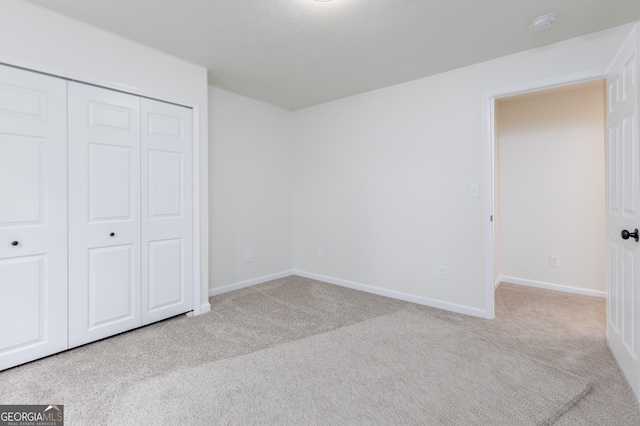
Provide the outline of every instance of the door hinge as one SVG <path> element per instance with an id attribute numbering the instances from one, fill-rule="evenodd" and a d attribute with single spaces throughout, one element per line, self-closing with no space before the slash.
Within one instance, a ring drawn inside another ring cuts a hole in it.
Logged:
<path id="1" fill-rule="evenodd" d="M 493 222 L 493 215 L 490 216 L 490 221 Z"/>

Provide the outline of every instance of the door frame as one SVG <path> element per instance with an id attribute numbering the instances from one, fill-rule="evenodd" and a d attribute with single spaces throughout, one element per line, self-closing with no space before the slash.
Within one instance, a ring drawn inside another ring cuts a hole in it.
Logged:
<path id="1" fill-rule="evenodd" d="M 496 140 L 495 115 L 495 105 L 497 100 L 509 97 L 584 83 L 592 81 L 605 79 L 608 67 L 570 74 L 542 80 L 531 81 L 517 85 L 499 88 L 483 93 L 483 104 L 484 138 L 484 168 L 483 186 L 488 189 L 483 198 L 485 221 L 485 278 L 485 317 L 492 320 L 495 315 L 495 281 L 498 277 L 494 276 L 495 257 L 494 252 L 494 225 L 493 216 L 495 212 L 495 196 L 494 192 L 496 164 L 494 162 Z"/>

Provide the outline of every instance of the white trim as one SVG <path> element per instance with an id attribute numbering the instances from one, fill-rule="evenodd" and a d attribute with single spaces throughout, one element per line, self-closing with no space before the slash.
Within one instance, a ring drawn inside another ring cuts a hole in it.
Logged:
<path id="1" fill-rule="evenodd" d="M 208 300 L 202 300 L 202 289 L 201 258 L 201 237 L 202 233 L 201 226 L 201 181 L 206 178 L 201 173 L 200 161 L 201 157 L 200 130 L 200 118 L 201 106 L 198 104 L 192 107 L 192 194 L 192 265 L 193 271 L 192 271 L 194 283 L 192 292 L 193 304 L 193 312 L 196 316 L 209 311 L 210 309 L 203 311 L 203 306 L 208 305 Z"/>
<path id="2" fill-rule="evenodd" d="M 541 80 L 524 83 L 520 85 L 505 87 L 485 92 L 485 97 L 497 99 L 502 98 L 538 92 L 539 91 L 554 89 L 576 84 L 585 83 L 591 81 L 602 79 L 606 77 L 606 68 L 600 67 L 595 69 L 570 74 Z"/>
<path id="3" fill-rule="evenodd" d="M 209 302 L 202 304 L 200 307 L 200 314 L 203 314 L 211 311 L 211 304 Z"/>
<path id="4" fill-rule="evenodd" d="M 499 277 L 499 278 L 495 280 L 494 285 L 494 290 L 497 290 L 500 285 L 502 284 L 501 277 Z"/>
<path id="5" fill-rule="evenodd" d="M 294 271 L 288 270 L 273 274 L 267 275 L 236 283 L 220 287 L 214 288 L 209 289 L 209 297 L 211 297 L 225 293 L 249 287 L 267 282 L 273 280 L 283 278 L 294 275 Z"/>
<path id="6" fill-rule="evenodd" d="M 606 298 L 607 294 L 606 291 L 602 291 L 592 290 L 571 286 L 553 283 L 506 276 L 500 276 L 498 281 L 506 283 L 551 290 L 567 293 L 577 294 L 602 298 Z"/>
<path id="7" fill-rule="evenodd" d="M 494 181 L 494 163 L 493 155 L 495 144 L 495 103 L 496 99 L 576 84 L 605 78 L 608 66 L 595 69 L 541 80 L 533 81 L 514 86 L 500 88 L 485 92 L 483 96 L 483 109 L 485 132 L 485 149 L 484 182 L 490 186 L 485 192 L 484 201 L 489 207 L 489 215 L 494 215 Z M 494 270 L 494 245 L 493 222 L 485 226 L 485 302 L 487 318 L 494 318 L 495 283 Z"/>
<path id="8" fill-rule="evenodd" d="M 195 313 L 196 310 L 190 311 L 185 314 L 188 317 L 192 317 L 194 316 L 203 314 L 211 311 L 211 307 L 210 303 L 206 302 L 208 303 L 203 304 L 198 307 L 198 314 Z"/>
<path id="9" fill-rule="evenodd" d="M 244 281 L 209 290 L 209 297 L 245 288 L 277 279 L 283 278 L 294 275 L 315 280 L 334 285 L 401 300 L 454 312 L 484 318 L 486 317 L 485 311 L 480 309 L 441 301 L 422 297 L 400 292 L 389 290 L 318 274 L 299 270 L 289 270 Z"/>
<path id="10" fill-rule="evenodd" d="M 495 317 L 495 301 L 493 281 L 494 281 L 494 213 L 494 157 L 494 109 L 495 101 L 494 97 L 485 95 L 483 113 L 485 124 L 485 137 L 489 142 L 484 144 L 485 166 L 483 180 L 486 189 L 483 193 L 487 194 L 483 198 L 484 207 L 483 212 L 484 218 L 483 218 L 485 238 L 485 271 L 484 275 L 485 287 L 485 318 L 492 319 Z"/>
<path id="11" fill-rule="evenodd" d="M 478 317 L 485 318 L 486 314 L 484 310 L 467 306 L 450 303 L 437 300 L 395 291 L 383 289 L 365 284 L 357 283 L 340 279 L 294 269 L 293 274 L 299 276 L 316 280 L 352 289 L 383 296 L 432 307 L 454 312 Z"/>

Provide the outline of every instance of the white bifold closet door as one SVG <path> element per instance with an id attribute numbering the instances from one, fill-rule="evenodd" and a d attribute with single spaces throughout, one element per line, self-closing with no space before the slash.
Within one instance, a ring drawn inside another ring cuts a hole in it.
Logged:
<path id="1" fill-rule="evenodd" d="M 69 345 L 73 347 L 191 310 L 193 306 L 192 249 L 192 175 L 191 109 L 74 82 L 69 82 Z"/>
<path id="2" fill-rule="evenodd" d="M 67 349 L 67 221 L 66 80 L 0 65 L 0 370 Z"/>
<path id="3" fill-rule="evenodd" d="M 69 346 L 73 347 L 141 326 L 140 245 L 141 226 L 140 213 L 140 97 L 78 83 L 69 82 L 69 273 Z"/>
<path id="4" fill-rule="evenodd" d="M 143 98 L 141 102 L 142 120 L 142 135 L 141 139 L 142 153 L 142 232 L 142 323 L 146 324 L 188 311 L 193 309 L 192 222 L 192 110 L 187 108 Z"/>

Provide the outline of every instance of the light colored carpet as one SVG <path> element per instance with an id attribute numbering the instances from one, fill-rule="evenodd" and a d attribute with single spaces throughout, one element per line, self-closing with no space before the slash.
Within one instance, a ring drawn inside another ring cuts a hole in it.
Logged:
<path id="1" fill-rule="evenodd" d="M 115 424 L 143 424 L 156 416 L 162 406 L 160 424 L 260 424 L 267 425 L 394 424 L 493 425 L 502 423 L 524 425 L 550 424 L 567 410 L 588 391 L 588 381 L 491 343 L 416 310 L 403 310 L 357 324 L 245 355 L 175 371 L 139 382 L 123 390 L 113 405 L 118 408 L 112 418 Z"/>
<path id="2" fill-rule="evenodd" d="M 5 371 L 0 372 L 0 404 L 47 404 L 52 402 L 64 404 L 69 425 L 106 425 L 118 407 L 114 405 L 116 399 L 138 384 L 177 371 L 242 356 L 363 322 L 410 308 L 422 312 L 490 342 L 588 379 L 592 389 L 557 421 L 554 425 L 640 425 L 640 411 L 605 342 L 605 300 L 601 299 L 504 284 L 496 291 L 496 319 L 490 321 L 412 304 L 293 276 L 211 298 L 212 312 L 193 318 L 181 316 Z M 159 407 L 150 422 L 158 422 L 162 417 L 163 407 Z M 511 403 L 507 395 L 505 404 Z"/>

